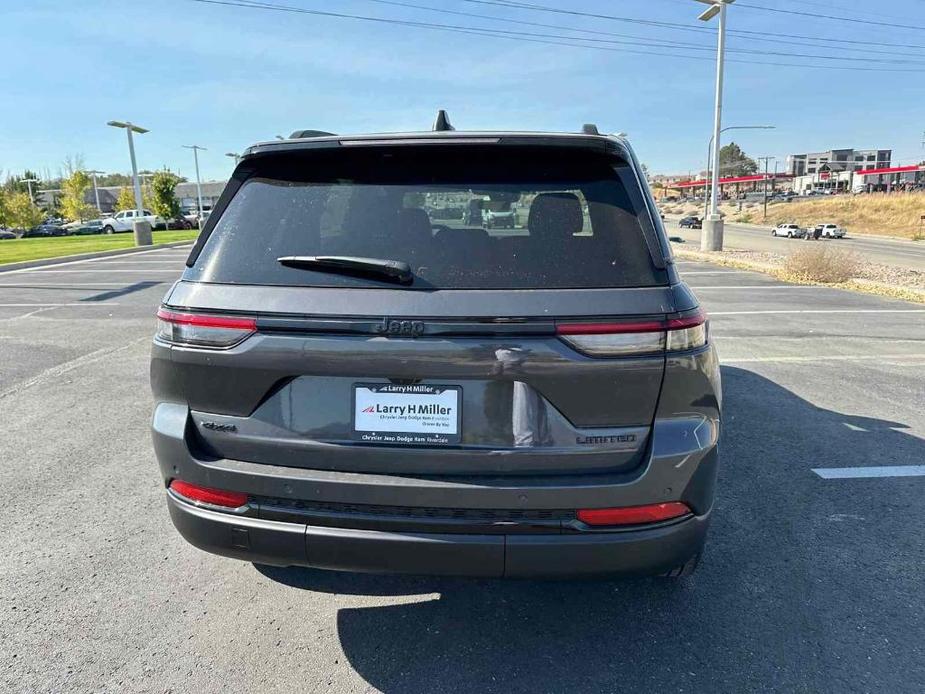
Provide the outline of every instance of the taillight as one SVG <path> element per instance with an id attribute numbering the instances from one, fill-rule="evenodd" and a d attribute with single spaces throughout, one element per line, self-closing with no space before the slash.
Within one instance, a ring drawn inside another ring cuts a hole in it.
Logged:
<path id="1" fill-rule="evenodd" d="M 627 322 L 564 323 L 557 325 L 557 336 L 579 351 L 590 356 L 619 356 L 652 354 L 684 351 L 704 346 L 709 338 L 706 317 L 701 311 L 693 315 L 674 319 Z"/>
<path id="2" fill-rule="evenodd" d="M 175 479 L 170 482 L 170 489 L 179 495 L 190 501 L 205 503 L 215 506 L 220 506 L 230 508 L 238 508 L 247 504 L 248 498 L 247 494 L 205 487 Z"/>
<path id="3" fill-rule="evenodd" d="M 577 518 L 588 525 L 595 526 L 609 526 L 634 525 L 659 522 L 684 516 L 692 513 L 690 508 L 682 502 L 666 502 L 639 506 L 577 510 Z"/>
<path id="4" fill-rule="evenodd" d="M 161 307 L 157 312 L 158 325 L 157 330 L 157 338 L 173 344 L 219 348 L 225 348 L 237 344 L 256 331 L 256 319 L 248 318 L 177 312 Z"/>

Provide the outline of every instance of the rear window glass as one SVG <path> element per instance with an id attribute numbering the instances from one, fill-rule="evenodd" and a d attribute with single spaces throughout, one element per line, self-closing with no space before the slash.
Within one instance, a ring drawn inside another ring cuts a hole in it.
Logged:
<path id="1" fill-rule="evenodd" d="M 634 287 L 666 284 L 667 276 L 653 266 L 643 230 L 645 208 L 641 192 L 629 166 L 599 154 L 460 146 L 305 154 L 258 161 L 259 167 L 241 186 L 222 213 L 195 264 L 184 276 L 188 279 L 218 283 L 350 287 L 397 287 L 383 278 L 283 266 L 277 259 L 286 256 L 345 256 L 403 261 L 410 265 L 414 280 L 402 290 Z"/>

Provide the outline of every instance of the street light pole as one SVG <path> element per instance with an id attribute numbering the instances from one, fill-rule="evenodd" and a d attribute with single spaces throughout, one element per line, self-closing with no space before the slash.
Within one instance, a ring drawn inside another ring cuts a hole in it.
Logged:
<path id="1" fill-rule="evenodd" d="M 115 121 L 110 121 L 106 124 L 113 127 L 123 128 L 126 129 L 133 177 L 133 183 L 136 207 L 136 216 L 141 216 L 143 209 L 143 203 L 140 182 L 138 175 L 133 139 L 133 131 L 142 134 L 149 132 L 149 131 L 128 121 L 123 122 Z"/>
<path id="2" fill-rule="evenodd" d="M 723 249 L 723 222 L 717 207 L 719 191 L 719 158 L 721 126 L 725 40 L 725 25 L 727 5 L 735 0 L 697 0 L 711 6 L 697 18 L 702 21 L 708 21 L 718 14 L 719 15 L 714 116 L 712 155 L 713 169 L 709 213 L 703 224 L 701 250 L 707 251 Z"/>
<path id="3" fill-rule="evenodd" d="M 705 171 L 704 194 L 704 219 L 706 219 L 708 212 L 708 202 L 709 200 L 707 183 L 711 177 L 711 163 L 710 163 L 713 147 L 714 138 L 712 134 L 708 145 L 707 166 Z M 745 126 L 728 126 L 721 129 L 721 133 L 731 130 L 754 129 L 775 129 L 776 126 L 770 125 L 747 125 Z"/>
<path id="4" fill-rule="evenodd" d="M 233 158 L 235 162 L 235 167 L 239 163 L 240 159 L 241 158 L 239 154 L 230 152 L 224 155 Z"/>
<path id="5" fill-rule="evenodd" d="M 93 184 L 94 195 L 96 207 L 99 214 L 102 214 L 99 197 L 97 181 L 97 175 L 105 172 L 96 170 L 92 170 L 87 172 L 87 173 L 91 175 Z"/>
<path id="6" fill-rule="evenodd" d="M 200 175 L 198 163 L 198 150 L 205 150 L 205 148 L 195 145 L 183 145 L 184 148 L 192 149 L 194 153 L 194 163 L 195 167 L 197 188 L 198 210 L 197 219 L 199 230 L 202 231 L 202 215 L 203 211 L 202 206 L 202 199 Z"/>
<path id="7" fill-rule="evenodd" d="M 40 182 L 39 179 L 31 178 L 26 179 L 20 179 L 20 182 L 26 182 L 27 186 L 30 203 L 34 204 L 34 201 L 32 191 L 32 183 L 36 183 Z"/>

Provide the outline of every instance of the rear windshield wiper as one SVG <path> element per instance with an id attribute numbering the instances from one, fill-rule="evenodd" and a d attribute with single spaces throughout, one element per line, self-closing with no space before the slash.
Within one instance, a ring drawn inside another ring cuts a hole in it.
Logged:
<path id="1" fill-rule="evenodd" d="M 373 276 L 402 284 L 411 284 L 414 278 L 410 265 L 404 261 L 351 256 L 284 256 L 276 259 L 281 264 L 288 267 L 345 274 Z"/>

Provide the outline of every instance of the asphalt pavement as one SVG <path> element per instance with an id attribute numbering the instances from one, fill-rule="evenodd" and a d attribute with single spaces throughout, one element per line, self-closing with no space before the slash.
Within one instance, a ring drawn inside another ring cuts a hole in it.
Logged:
<path id="1" fill-rule="evenodd" d="M 844 248 L 855 252 L 866 261 L 925 272 L 925 242 L 873 236 L 853 235 L 850 231 L 847 237 L 840 239 L 822 240 L 822 242 L 836 244 L 838 248 Z M 732 223 L 725 223 L 724 228 L 724 245 L 729 248 L 788 254 L 794 250 L 803 247 L 800 239 L 789 239 L 785 237 L 772 237 L 770 227 L 766 228 Z M 701 229 L 678 228 L 679 217 L 666 218 L 666 229 L 671 236 L 679 236 L 699 249 Z"/>
<path id="2" fill-rule="evenodd" d="M 690 262 L 680 265 L 712 317 L 712 329 L 723 364 L 725 418 L 718 499 L 704 562 L 690 580 L 500 581 L 357 575 L 299 569 L 271 569 L 206 554 L 184 543 L 169 521 L 148 431 L 151 408 L 147 369 L 155 306 L 181 270 L 185 249 L 160 249 L 134 255 L 0 274 L 0 478 L 5 494 L 0 510 L 0 675 L 4 692 L 218 692 L 229 691 L 356 692 L 925 692 L 925 468 L 925 306 L 832 289 L 784 284 L 764 275 Z"/>

